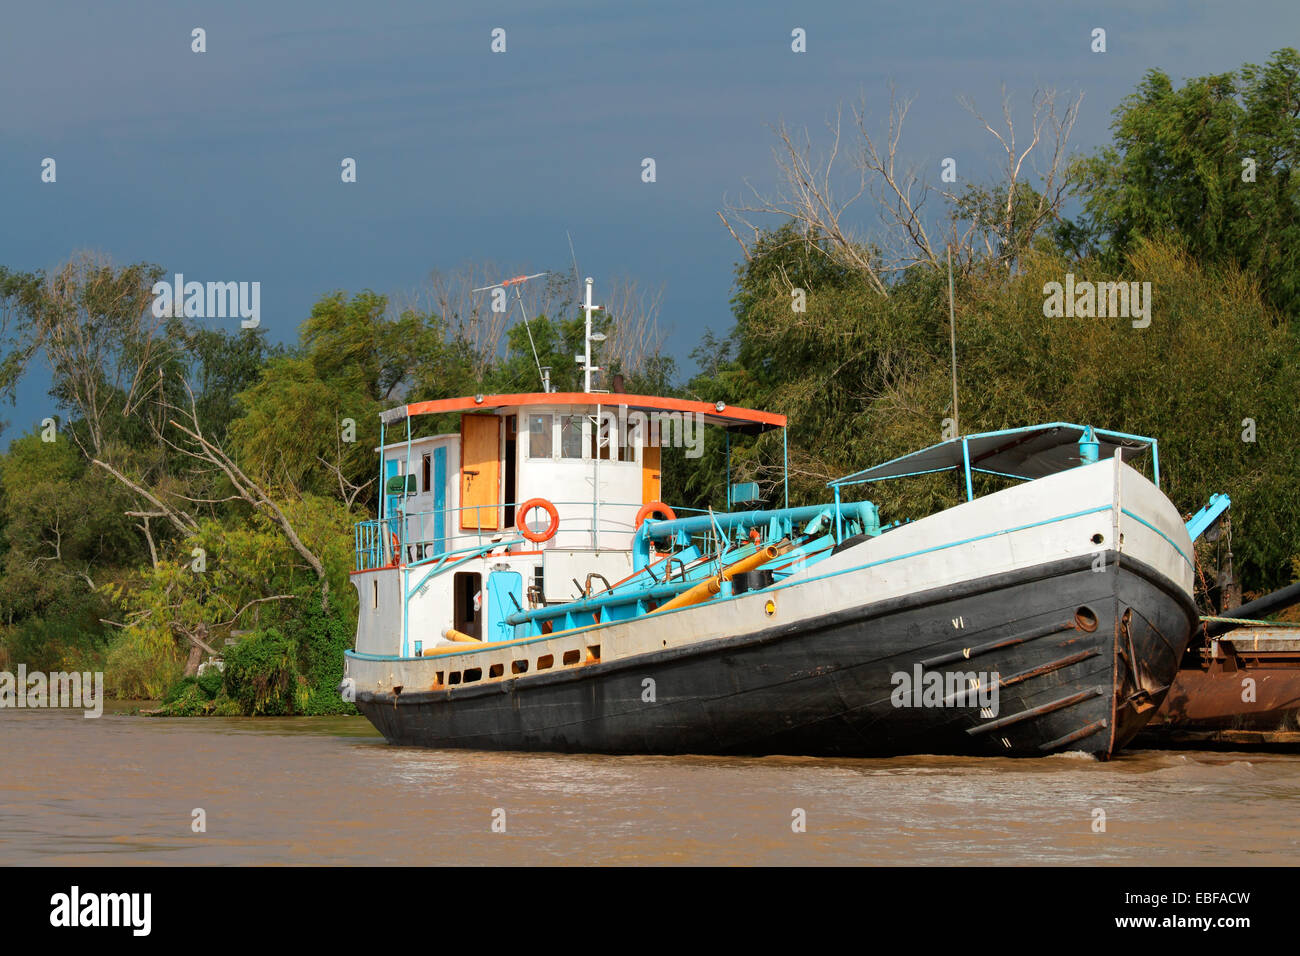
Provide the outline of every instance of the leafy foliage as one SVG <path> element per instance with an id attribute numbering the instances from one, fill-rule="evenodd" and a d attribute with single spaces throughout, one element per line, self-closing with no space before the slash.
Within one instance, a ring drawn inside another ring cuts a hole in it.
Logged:
<path id="1" fill-rule="evenodd" d="M 1290 47 L 1277 51 L 1265 66 L 1246 64 L 1241 70 L 1191 79 L 1178 89 L 1162 71 L 1151 70 L 1135 92 L 1115 109 L 1114 144 L 1077 164 L 1072 174 L 1084 199 L 1086 214 L 1068 229 L 1073 244 L 1100 252 L 1113 267 L 1144 239 L 1174 239 L 1197 260 L 1205 264 L 1232 263 L 1256 277 L 1267 301 L 1290 316 L 1300 308 L 1300 112 L 1300 52 Z M 1253 181 L 1248 181 L 1248 164 L 1254 164 Z"/>
<path id="2" fill-rule="evenodd" d="M 283 716 L 296 713 L 303 680 L 297 666 L 298 648 L 296 642 L 272 627 L 243 640 L 228 652 L 225 659 L 224 686 L 228 695 L 245 715 Z"/>

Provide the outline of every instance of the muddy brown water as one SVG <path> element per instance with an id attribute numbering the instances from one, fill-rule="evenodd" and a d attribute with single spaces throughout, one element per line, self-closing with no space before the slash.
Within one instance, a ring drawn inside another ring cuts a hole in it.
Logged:
<path id="1" fill-rule="evenodd" d="M 801 758 L 629 757 L 441 751 L 389 746 L 363 719 L 163 719 L 112 713 L 86 720 L 79 711 L 0 711 L 0 865 L 242 864 L 886 864 L 1151 864 L 1174 865 L 1294 864 L 1300 857 L 1300 754 L 1134 751 L 1106 764 L 1078 754 L 1031 760 L 970 759 L 926 756 L 880 760 L 836 760 Z M 192 830 L 195 809 L 204 810 L 206 833 Z M 807 830 L 793 830 L 801 809 Z"/>

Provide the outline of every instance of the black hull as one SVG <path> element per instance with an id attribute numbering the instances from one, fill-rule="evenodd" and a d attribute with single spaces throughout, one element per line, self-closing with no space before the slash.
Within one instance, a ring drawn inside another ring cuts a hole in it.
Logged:
<path id="1" fill-rule="evenodd" d="M 1020 572 L 1002 574 L 701 644 L 502 682 L 397 695 L 359 692 L 357 705 L 391 743 L 496 750 L 661 754 L 889 756 L 920 753 L 1019 756 L 1079 750 L 1106 757 L 1126 744 L 1153 715 L 1175 675 L 1198 613 L 1187 594 L 1157 572 L 1126 557 L 1117 573 L 1114 554 L 1107 553 L 1105 572 L 1093 572 L 1091 554 Z M 926 671 L 999 673 L 998 714 L 981 716 L 980 706 L 896 706 L 892 674 L 913 674 L 918 663 Z M 646 678 L 653 679 L 654 701 L 648 701 Z"/>

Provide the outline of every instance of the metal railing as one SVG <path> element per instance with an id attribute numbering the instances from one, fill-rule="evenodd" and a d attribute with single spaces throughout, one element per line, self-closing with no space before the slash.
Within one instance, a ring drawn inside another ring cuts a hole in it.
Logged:
<path id="1" fill-rule="evenodd" d="M 410 566 L 434 560 L 468 548 L 480 548 L 515 536 L 515 529 L 504 525 L 505 512 L 511 508 L 518 523 L 520 502 L 507 502 L 502 504 L 465 506 L 405 514 L 399 513 L 383 519 L 366 519 L 354 525 L 355 570 L 362 571 L 402 564 Z M 599 533 L 633 534 L 635 513 L 643 506 L 641 502 L 602 501 Z M 593 537 L 596 527 L 589 512 L 582 517 L 561 515 L 557 535 Z M 557 509 L 581 507 L 591 509 L 592 501 L 553 501 Z M 475 512 L 472 528 L 461 528 L 461 514 Z M 677 514 L 706 514 L 702 509 L 674 508 Z M 606 512 L 605 508 L 630 510 L 622 514 Z M 499 527 L 483 527 L 485 516 Z"/>

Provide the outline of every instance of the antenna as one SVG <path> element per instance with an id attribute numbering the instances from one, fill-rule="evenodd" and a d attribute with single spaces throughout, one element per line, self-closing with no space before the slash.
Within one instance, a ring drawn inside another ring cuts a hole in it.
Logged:
<path id="1" fill-rule="evenodd" d="M 950 335 L 952 379 L 952 394 L 954 437 L 961 435 L 958 412 L 957 373 L 957 363 L 955 347 L 955 315 L 952 264 L 951 257 L 951 243 L 947 250 L 950 317 Z"/>
<path id="2" fill-rule="evenodd" d="M 543 392 L 549 393 L 551 389 L 549 378 L 549 369 L 545 369 L 540 365 L 540 361 L 532 335 L 526 312 L 522 301 L 521 290 L 516 288 L 515 293 L 541 380 Z M 498 288 L 504 289 L 513 286 L 521 286 L 528 280 L 548 275 L 548 271 L 535 274 L 517 276 L 489 286 L 472 289 L 475 293 Z"/>
<path id="3" fill-rule="evenodd" d="M 570 245 L 571 257 L 573 261 L 573 265 L 575 282 L 580 289 L 582 284 L 576 254 L 571 236 L 568 230 L 566 230 L 566 236 Z"/>

